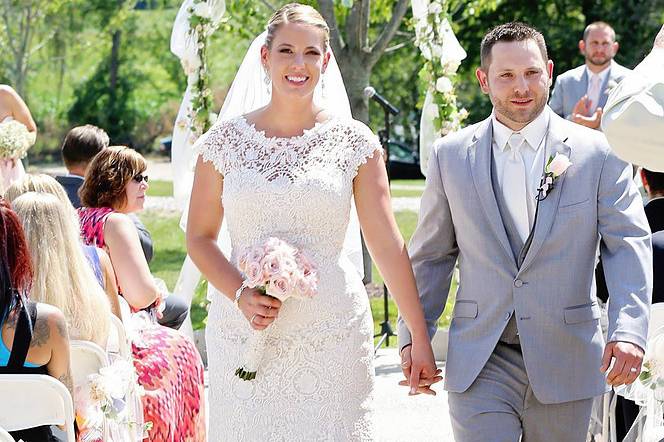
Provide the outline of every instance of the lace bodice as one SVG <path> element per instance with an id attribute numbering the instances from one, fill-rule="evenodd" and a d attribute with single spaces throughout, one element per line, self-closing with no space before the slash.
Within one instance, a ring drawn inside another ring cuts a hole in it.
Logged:
<path id="1" fill-rule="evenodd" d="M 272 236 L 278 236 L 308 250 L 311 254 L 321 254 L 328 257 L 340 253 L 348 220 L 353 180 L 360 165 L 381 148 L 377 138 L 365 125 L 354 120 L 333 118 L 306 131 L 300 136 L 288 138 L 268 137 L 241 117 L 220 124 L 213 130 L 200 150 L 204 160 L 211 161 L 224 177 L 224 184 L 222 200 L 234 252 Z"/>
<path id="2" fill-rule="evenodd" d="M 268 329 L 267 348 L 257 379 L 248 383 L 233 375 L 247 337 L 251 332 L 248 321 L 227 298 L 219 294 L 213 295 L 207 330 L 211 393 L 211 434 L 218 434 L 219 440 L 248 441 L 372 440 L 371 406 L 373 365 L 371 337 L 373 329 L 368 302 L 361 279 L 342 251 L 349 218 L 354 179 L 361 165 L 382 149 L 377 138 L 362 122 L 335 117 L 293 138 L 271 138 L 241 117 L 221 123 L 212 131 L 201 148 L 202 159 L 212 162 L 223 178 L 222 203 L 232 245 L 231 263 L 245 247 L 261 243 L 273 235 L 301 249 L 316 266 L 319 279 L 318 294 L 311 300 L 287 299 L 282 306 L 278 318 Z"/>

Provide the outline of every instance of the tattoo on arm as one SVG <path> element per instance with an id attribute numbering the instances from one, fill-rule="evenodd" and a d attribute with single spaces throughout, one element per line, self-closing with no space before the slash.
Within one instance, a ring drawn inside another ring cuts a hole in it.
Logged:
<path id="1" fill-rule="evenodd" d="M 68 330 L 66 322 L 63 320 L 59 319 L 55 321 L 56 328 L 60 337 L 64 338 L 68 340 L 69 338 L 68 334 Z"/>
<path id="2" fill-rule="evenodd" d="M 68 371 L 57 378 L 59 381 L 65 385 L 72 395 L 72 398 L 74 393 L 73 382 L 72 377 L 68 369 Z"/>

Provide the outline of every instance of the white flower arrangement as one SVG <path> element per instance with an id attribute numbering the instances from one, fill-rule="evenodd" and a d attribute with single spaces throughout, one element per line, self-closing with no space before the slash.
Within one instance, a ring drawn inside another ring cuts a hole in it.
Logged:
<path id="1" fill-rule="evenodd" d="M 212 92 L 209 86 L 210 81 L 207 66 L 207 47 L 210 35 L 218 28 L 223 10 L 219 13 L 219 7 L 214 0 L 195 0 L 189 10 L 190 15 L 189 20 L 190 25 L 189 29 L 190 37 L 196 39 L 197 55 L 180 61 L 187 76 L 191 95 L 191 105 L 189 112 L 190 129 L 194 135 L 191 139 L 196 139 L 211 127 L 214 122 L 211 110 L 213 105 Z"/>
<path id="2" fill-rule="evenodd" d="M 152 422 L 142 423 L 142 416 L 132 416 L 131 410 L 136 410 L 130 406 L 129 401 L 145 394 L 144 389 L 138 384 L 138 377 L 131 361 L 120 359 L 108 366 L 101 368 L 98 373 L 89 375 L 85 384 L 76 387 L 75 398 L 77 414 L 76 420 L 81 433 L 82 440 L 89 441 L 103 440 L 105 422 L 109 423 L 116 428 L 127 428 L 134 432 L 135 427 L 142 424 L 141 432 L 149 431 L 152 426 Z"/>
<path id="3" fill-rule="evenodd" d="M 27 154 L 28 149 L 35 143 L 36 137 L 36 132 L 30 132 L 25 125 L 15 120 L 9 120 L 4 122 L 0 123 L 0 158 L 5 159 L 23 159 Z"/>
<path id="4" fill-rule="evenodd" d="M 436 134 L 440 136 L 459 129 L 467 114 L 466 109 L 458 110 L 454 88 L 454 79 L 461 60 L 467 55 L 459 45 L 451 29 L 447 13 L 449 6 L 447 0 L 414 0 L 412 4 L 416 35 L 415 45 L 420 49 L 422 55 L 426 60 L 419 76 L 427 86 L 427 94 L 431 95 L 432 103 L 438 110 L 426 109 L 425 113 L 431 117 Z"/>

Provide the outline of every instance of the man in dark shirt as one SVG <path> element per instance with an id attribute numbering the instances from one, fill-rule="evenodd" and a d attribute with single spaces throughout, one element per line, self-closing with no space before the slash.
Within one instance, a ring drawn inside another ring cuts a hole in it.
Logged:
<path id="1" fill-rule="evenodd" d="M 55 176 L 56 180 L 62 185 L 74 207 L 79 208 L 81 205 L 78 191 L 84 181 L 84 177 L 89 164 L 97 153 L 109 146 L 109 137 L 104 130 L 91 124 L 72 128 L 66 136 L 61 149 L 63 161 L 68 171 L 67 175 Z M 159 323 L 170 328 L 178 329 L 186 318 L 189 308 L 186 302 L 173 294 L 165 298 L 165 309 Z M 150 262 L 153 256 L 153 245 L 150 233 L 135 214 L 128 214 L 136 227 L 143 252 L 148 263 Z"/>

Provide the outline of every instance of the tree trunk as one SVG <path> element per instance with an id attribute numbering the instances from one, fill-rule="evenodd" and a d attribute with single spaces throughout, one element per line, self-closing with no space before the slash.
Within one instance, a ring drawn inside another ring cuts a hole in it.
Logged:
<path id="1" fill-rule="evenodd" d="M 340 68 L 349 99 L 352 113 L 354 118 L 368 124 L 369 120 L 368 106 L 368 102 L 363 93 L 364 88 L 369 85 L 369 79 L 371 74 L 371 70 L 362 60 L 355 57 L 348 57 L 344 53 L 339 60 Z"/>
<path id="2" fill-rule="evenodd" d="M 111 97 L 114 98 L 115 96 L 119 66 L 119 55 L 121 39 L 121 30 L 117 30 L 113 33 L 112 40 L 112 44 L 110 62 L 110 71 L 109 73 L 110 77 L 109 88 Z"/>

